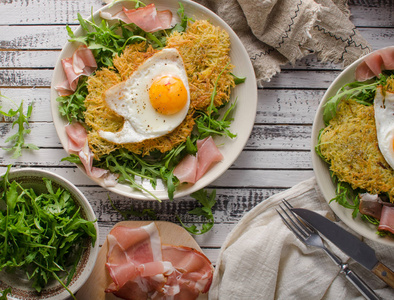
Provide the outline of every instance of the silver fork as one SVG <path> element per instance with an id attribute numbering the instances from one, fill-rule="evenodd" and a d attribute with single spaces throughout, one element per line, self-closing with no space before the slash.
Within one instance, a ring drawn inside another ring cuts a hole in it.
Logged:
<path id="1" fill-rule="evenodd" d="M 326 247 L 322 239 L 316 230 L 293 213 L 291 210 L 293 207 L 284 199 L 282 200 L 283 206 L 279 205 L 280 210 L 281 208 L 282 213 L 276 209 L 277 212 L 283 221 L 290 230 L 305 244 L 309 246 L 314 246 L 323 249 L 327 254 L 340 268 L 340 272 L 345 274 L 346 278 L 355 286 L 366 299 L 374 299 L 372 300 L 380 299 L 370 287 L 356 274 L 351 270 L 349 269 L 348 264 L 344 263 Z"/>

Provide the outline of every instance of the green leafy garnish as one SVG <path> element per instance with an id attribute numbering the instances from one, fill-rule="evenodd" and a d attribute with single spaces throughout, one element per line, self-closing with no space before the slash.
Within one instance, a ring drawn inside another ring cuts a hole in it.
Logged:
<path id="1" fill-rule="evenodd" d="M 371 105 L 373 102 L 377 86 L 381 85 L 385 85 L 387 79 L 387 75 L 381 74 L 379 78 L 372 82 L 367 83 L 365 82 L 359 82 L 357 81 L 347 84 L 340 88 L 334 96 L 330 98 L 324 106 L 323 117 L 324 122 L 326 126 L 328 125 L 330 120 L 335 117 L 337 111 L 337 107 L 342 100 L 353 99 L 357 101 L 358 103 L 366 105 Z"/>
<path id="2" fill-rule="evenodd" d="M 11 166 L 8 166 L 6 174 L 0 179 L 0 270 L 12 271 L 16 269 L 24 270 L 28 279 L 32 282 L 32 286 L 39 294 L 51 280 L 56 280 L 73 295 L 67 288 L 75 272 L 78 263 L 84 250 L 88 246 L 87 241 L 94 245 L 98 236 L 93 222 L 85 220 L 81 215 L 80 208 L 75 202 L 68 191 L 54 185 L 50 180 L 43 178 L 46 191 L 39 191 L 32 188 L 24 187 L 22 183 L 8 179 Z"/>
<path id="3" fill-rule="evenodd" d="M 71 123 L 75 121 L 84 121 L 84 113 L 86 110 L 84 103 L 85 99 L 88 94 L 87 83 L 87 77 L 82 76 L 79 81 L 77 89 L 72 95 L 68 96 L 61 96 L 57 97 L 56 101 L 59 102 L 59 111 L 62 116 L 67 118 L 68 122 Z"/>
<path id="4" fill-rule="evenodd" d="M 195 224 L 188 227 L 184 224 L 177 215 L 178 220 L 185 229 L 192 234 L 199 235 L 203 234 L 211 230 L 214 224 L 214 217 L 212 211 L 213 206 L 216 204 L 216 190 L 213 190 L 210 195 L 207 190 L 202 189 L 198 191 L 191 194 L 191 196 L 197 200 L 202 206 L 201 207 L 197 207 L 187 213 L 192 215 L 201 216 L 205 218 L 207 222 L 202 224 L 201 228 L 199 230 Z"/>
<path id="5" fill-rule="evenodd" d="M 10 148 L 3 148 L 4 150 L 9 151 L 13 151 L 12 158 L 16 159 L 22 155 L 22 149 L 26 148 L 34 150 L 40 149 L 35 145 L 30 143 L 25 144 L 24 136 L 28 134 L 32 131 L 28 128 L 29 126 L 29 119 L 31 115 L 33 107 L 32 104 L 28 105 L 28 109 L 26 115 L 24 114 L 23 107 L 23 101 L 22 101 L 17 110 L 10 109 L 8 112 L 2 111 L 0 105 L 0 114 L 6 117 L 15 118 L 15 120 L 12 124 L 12 129 L 16 125 L 18 125 L 18 132 L 15 134 L 9 137 L 5 140 L 5 143 L 11 142 L 15 144 Z M 0 94 L 0 97 L 2 97 L 9 100 L 17 106 L 14 101 L 9 98 L 5 96 Z"/>
<path id="6" fill-rule="evenodd" d="M 11 290 L 12 291 L 10 287 L 8 288 L 7 288 L 1 292 L 0 300 L 5 300 L 9 299 L 7 297 L 8 294 L 11 294 Z"/>
<path id="7" fill-rule="evenodd" d="M 231 74 L 234 78 L 234 83 L 237 85 L 245 82 L 246 81 L 246 77 L 241 77 L 237 76 L 232 73 Z"/>

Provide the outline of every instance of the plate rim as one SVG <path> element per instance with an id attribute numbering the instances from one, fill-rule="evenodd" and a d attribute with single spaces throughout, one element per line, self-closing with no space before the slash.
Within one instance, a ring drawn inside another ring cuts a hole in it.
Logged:
<path id="1" fill-rule="evenodd" d="M 253 66 L 245 47 L 239 38 L 229 25 L 213 12 L 200 4 L 189 0 L 170 0 L 166 1 L 160 0 L 148 0 L 144 3 L 164 3 L 169 6 L 179 7 L 177 3 L 183 3 L 186 12 L 189 9 L 195 8 L 196 12 L 205 14 L 210 16 L 210 21 L 214 20 L 223 29 L 229 34 L 232 44 L 236 41 L 237 48 L 240 52 L 247 62 L 246 68 L 250 74 L 246 75 L 252 77 L 248 80 L 248 99 L 244 100 L 254 113 L 253 118 L 246 118 L 253 121 L 242 122 L 247 125 L 243 135 L 236 138 L 239 151 L 229 159 L 218 163 L 219 165 L 225 162 L 226 166 L 216 170 L 215 166 L 209 171 L 214 170 L 216 175 L 207 177 L 207 176 L 202 177 L 197 184 L 191 185 L 192 184 L 183 185 L 174 192 L 174 199 L 186 196 L 198 190 L 206 187 L 221 176 L 225 172 L 228 170 L 241 153 L 245 146 L 252 132 L 257 111 L 258 98 L 256 78 Z M 68 142 L 60 137 L 65 133 L 61 128 L 65 126 L 60 126 L 59 121 L 64 122 L 64 118 L 60 116 L 56 99 L 58 96 L 54 88 L 55 77 L 61 67 L 61 58 L 65 58 L 66 46 L 72 44 L 67 41 L 64 45 L 56 63 L 51 82 L 51 110 L 53 122 L 58 136 L 63 148 L 67 152 L 68 146 L 65 144 Z M 76 165 L 88 178 L 107 190 L 126 197 L 141 200 L 156 200 L 155 198 L 143 192 L 130 188 L 123 184 L 118 184 L 114 187 L 107 187 L 103 184 L 102 180 L 93 178 L 87 175 L 83 167 L 79 165 Z M 130 5 L 132 3 L 128 1 L 119 1 L 112 6 L 108 4 L 97 10 L 92 14 L 95 19 L 102 10 L 114 9 L 113 7 L 120 6 L 124 4 Z M 161 194 L 156 197 L 161 200 L 169 200 L 166 187 L 162 196 Z M 156 192 L 149 186 L 150 191 L 154 193 Z M 82 30 L 80 26 L 75 30 Z M 230 50 L 230 56 L 233 49 L 232 46 Z M 232 141 L 229 137 L 226 141 Z M 127 190 L 120 190 L 122 187 Z M 87 19 L 91 19 L 90 15 Z"/>

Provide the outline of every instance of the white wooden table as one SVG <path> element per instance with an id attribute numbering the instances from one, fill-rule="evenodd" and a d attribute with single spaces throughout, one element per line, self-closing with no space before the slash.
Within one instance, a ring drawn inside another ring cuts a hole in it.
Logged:
<path id="1" fill-rule="evenodd" d="M 318 62 L 314 56 L 309 56 L 293 66 L 284 66 L 281 73 L 276 76 L 259 91 L 258 109 L 253 131 L 245 148 L 240 156 L 227 172 L 208 187 L 217 189 L 217 204 L 214 209 L 216 224 L 210 232 L 195 238 L 208 256 L 215 264 L 221 246 L 227 235 L 242 216 L 256 205 L 270 196 L 313 176 L 310 152 L 310 138 L 313 120 L 319 101 L 332 80 L 339 74 L 341 67 L 330 62 L 324 63 Z M 78 186 L 90 201 L 97 215 L 100 228 L 100 245 L 104 242 L 106 235 L 115 223 L 123 220 L 122 216 L 113 209 L 109 203 L 107 190 L 96 185 L 71 163 L 59 161 L 66 155 L 59 141 L 52 120 L 50 109 L 50 84 L 54 66 L 61 49 L 68 38 L 65 25 L 69 23 L 74 30 L 79 25 L 75 19 L 79 11 L 83 17 L 89 17 L 92 7 L 94 11 L 102 6 L 102 0 L 0 0 L 0 92 L 19 103 L 22 98 L 26 104 L 34 102 L 31 124 L 32 131 L 25 141 L 39 145 L 40 151 L 24 151 L 22 157 L 16 160 L 3 150 L 0 150 L 0 172 L 4 172 L 8 164 L 23 167 L 33 167 L 47 169 L 62 175 Z M 392 0 L 350 0 L 352 20 L 363 35 L 371 44 L 374 50 L 394 43 L 394 6 Z M 196 205 L 195 200 L 189 197 L 178 199 L 172 202 L 138 201 L 109 193 L 116 206 L 121 209 L 128 209 L 131 203 L 136 209 L 150 208 L 158 212 L 158 219 L 178 223 L 175 215 L 179 214 L 186 223 L 196 223 L 201 222 L 186 213 Z M 0 147 L 6 146 L 4 141 L 13 131 L 10 123 L 2 121 L 0 125 Z"/>

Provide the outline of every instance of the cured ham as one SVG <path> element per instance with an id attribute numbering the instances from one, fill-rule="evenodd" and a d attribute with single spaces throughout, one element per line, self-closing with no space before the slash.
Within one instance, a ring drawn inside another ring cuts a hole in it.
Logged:
<path id="1" fill-rule="evenodd" d="M 93 154 L 88 145 L 87 133 L 86 130 L 81 123 L 75 121 L 74 123 L 66 125 L 65 129 L 68 136 L 69 144 L 69 151 L 78 153 L 80 160 L 84 166 L 86 173 L 90 176 L 94 178 L 99 178 L 104 177 L 104 183 L 107 186 L 114 186 L 116 183 L 117 175 L 111 173 L 107 170 L 100 168 L 93 167 Z"/>
<path id="2" fill-rule="evenodd" d="M 378 230 L 382 230 L 392 232 L 390 233 L 394 233 L 394 207 L 384 205 L 382 209 L 381 217 L 380 219 L 380 223 L 378 227 Z"/>
<path id="3" fill-rule="evenodd" d="M 83 147 L 85 144 L 87 138 L 87 134 L 85 129 L 82 124 L 78 122 L 74 122 L 65 126 L 66 132 L 69 138 L 69 150 L 74 151 L 80 151 Z"/>
<path id="4" fill-rule="evenodd" d="M 88 76 L 92 74 L 97 68 L 97 64 L 95 60 L 94 56 L 91 50 L 85 45 L 80 45 L 77 49 L 73 54 L 72 57 L 62 59 L 62 66 L 66 76 L 66 80 L 54 88 L 60 96 L 66 96 L 70 95 L 74 93 L 78 85 L 79 77 L 83 75 Z"/>
<path id="5" fill-rule="evenodd" d="M 360 196 L 360 200 L 359 209 L 360 213 L 374 217 L 379 220 L 381 216 L 382 206 L 383 205 L 379 202 L 379 198 L 378 195 L 373 195 L 366 193 L 364 193 L 359 195 Z"/>
<path id="6" fill-rule="evenodd" d="M 103 19 L 110 20 L 120 20 L 127 24 L 133 23 L 142 29 L 147 32 L 155 32 L 159 30 L 162 30 L 171 28 L 173 19 L 172 12 L 169 10 L 157 11 L 155 6 L 153 3 L 146 6 L 135 9 L 128 9 L 123 7 L 123 10 L 112 15 L 107 12 L 101 12 L 100 15 Z"/>
<path id="7" fill-rule="evenodd" d="M 130 9 L 123 8 L 123 11 L 130 21 L 129 23 L 133 23 L 142 29 L 147 32 L 154 32 L 160 30 L 171 28 L 172 17 L 172 13 L 168 10 L 162 11 L 157 11 L 155 6 L 153 3 L 144 7 L 128 10 Z"/>
<path id="8" fill-rule="evenodd" d="M 223 156 L 218 149 L 215 144 L 211 135 L 203 140 L 197 141 L 198 164 L 197 168 L 196 181 L 198 181 L 207 171 L 213 163 L 223 160 Z"/>
<path id="9" fill-rule="evenodd" d="M 153 262 L 162 261 L 161 247 L 161 243 L 158 231 L 155 224 L 153 222 L 149 225 L 138 228 L 132 228 L 120 226 L 113 228 L 107 238 L 108 244 L 107 260 L 106 267 L 113 281 L 110 286 L 106 290 L 106 292 L 116 292 L 122 289 L 125 284 L 129 281 L 135 282 L 137 283 L 136 279 L 141 276 L 138 267 L 142 264 Z"/>
<path id="10" fill-rule="evenodd" d="M 210 136 L 202 140 L 197 140 L 197 152 L 196 156 L 189 154 L 178 164 L 173 173 L 179 180 L 181 182 L 195 183 L 206 173 L 213 163 L 223 160 L 223 156 L 215 144 L 212 137 Z"/>
<path id="11" fill-rule="evenodd" d="M 118 226 L 113 229 L 107 237 L 108 249 L 106 266 L 112 281 L 105 291 L 123 299 L 133 300 L 146 299 L 160 299 L 189 300 L 196 299 L 200 293 L 207 293 L 211 284 L 213 273 L 213 268 L 209 260 L 201 253 L 191 248 L 180 246 L 162 245 L 156 223 L 151 224 L 137 228 Z"/>
<path id="12" fill-rule="evenodd" d="M 379 77 L 380 73 L 384 70 L 394 70 L 394 47 L 389 47 L 375 51 L 367 56 L 357 67 L 355 71 L 355 79 L 358 81 L 365 81 L 372 78 L 376 76 Z"/>
<path id="13" fill-rule="evenodd" d="M 201 293 L 206 293 L 209 289 L 212 281 L 213 269 L 209 259 L 203 254 L 191 248 L 187 247 L 167 245 L 163 245 L 162 249 L 163 253 L 163 260 L 170 261 L 178 273 L 177 275 L 179 288 L 179 292 L 175 298 L 176 299 L 194 299 L 190 296 L 194 295 L 196 297 Z"/>
<path id="14" fill-rule="evenodd" d="M 189 154 L 178 164 L 174 170 L 173 174 L 178 178 L 181 183 L 183 182 L 194 183 L 196 182 L 197 166 L 197 156 L 191 155 Z"/>

